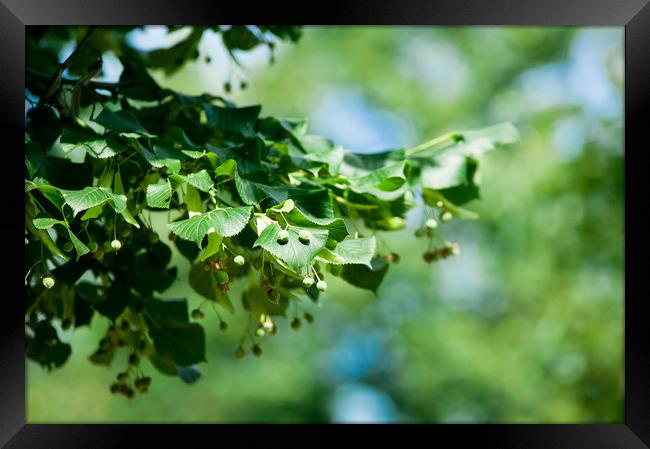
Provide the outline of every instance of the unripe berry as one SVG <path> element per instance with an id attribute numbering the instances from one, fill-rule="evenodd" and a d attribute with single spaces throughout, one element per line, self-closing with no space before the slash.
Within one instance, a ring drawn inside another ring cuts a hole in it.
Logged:
<path id="1" fill-rule="evenodd" d="M 305 320 L 310 324 L 314 322 L 314 316 L 307 312 L 304 315 Z"/>
<path id="2" fill-rule="evenodd" d="M 139 358 L 137 354 L 135 353 L 133 353 L 129 355 L 128 362 L 131 365 L 137 365 L 139 362 Z"/>
<path id="3" fill-rule="evenodd" d="M 422 256 L 425 261 L 425 262 L 430 263 L 436 259 L 436 253 L 430 251 L 426 251 Z"/>
<path id="4" fill-rule="evenodd" d="M 112 240 L 110 244 L 112 249 L 116 251 L 118 251 L 121 249 L 122 245 L 122 244 L 119 240 L 115 239 L 113 240 Z"/>
<path id="5" fill-rule="evenodd" d="M 313 277 L 309 276 L 305 276 L 302 281 L 303 285 L 304 286 L 308 288 L 312 286 L 314 284 L 314 280 Z"/>
<path id="6" fill-rule="evenodd" d="M 118 392 L 119 390 L 119 385 L 116 383 L 112 383 L 110 387 L 110 392 L 114 394 Z"/>
<path id="7" fill-rule="evenodd" d="M 452 243 L 449 245 L 450 251 L 451 249 L 451 254 L 455 255 L 459 255 L 460 253 L 460 247 L 458 243 Z"/>
<path id="8" fill-rule="evenodd" d="M 448 211 L 446 211 L 441 215 L 441 219 L 446 222 L 451 220 L 453 218 L 452 214 Z"/>
<path id="9" fill-rule="evenodd" d="M 96 252 L 99 247 L 97 243 L 93 241 L 94 242 L 90 242 L 88 246 L 91 251 L 92 252 Z"/>
<path id="10" fill-rule="evenodd" d="M 228 282 L 229 280 L 229 274 L 223 271 L 219 271 L 216 276 L 219 284 L 224 284 Z"/>
<path id="11" fill-rule="evenodd" d="M 427 219 L 425 224 L 427 228 L 432 229 L 433 229 L 437 228 L 438 224 L 436 220 L 432 218 L 428 218 L 430 219 Z"/>
<path id="12" fill-rule="evenodd" d="M 243 266 L 245 264 L 245 260 L 243 256 L 239 255 L 236 255 L 233 260 L 235 264 L 239 266 Z"/>
<path id="13" fill-rule="evenodd" d="M 384 260 L 389 263 L 398 263 L 400 259 L 400 257 L 397 253 L 392 252 L 385 254 L 383 257 Z"/>
<path id="14" fill-rule="evenodd" d="M 278 232 L 277 239 L 277 243 L 284 245 L 284 244 L 288 243 L 289 237 L 289 233 L 288 231 L 283 229 Z"/>
<path id="15" fill-rule="evenodd" d="M 55 284 L 55 281 L 53 277 L 49 275 L 45 275 L 47 276 L 43 277 L 42 282 L 43 286 L 49 289 L 53 288 Z"/>
<path id="16" fill-rule="evenodd" d="M 296 331 L 299 330 L 302 324 L 301 320 L 297 317 L 293 319 L 291 323 L 291 328 Z"/>
<path id="17" fill-rule="evenodd" d="M 262 348 L 257 344 L 256 344 L 252 346 L 251 349 L 254 355 L 259 357 L 260 356 L 262 355 Z"/>
<path id="18" fill-rule="evenodd" d="M 309 244 L 311 237 L 311 232 L 307 230 L 300 230 L 299 233 L 299 240 L 301 243 L 306 245 Z"/>
<path id="19" fill-rule="evenodd" d="M 73 244 L 70 242 L 66 242 L 63 247 L 63 251 L 68 253 L 72 251 L 73 249 Z"/>
<path id="20" fill-rule="evenodd" d="M 194 319 L 200 319 L 204 318 L 204 314 L 201 310 L 197 309 L 195 309 L 191 311 L 191 317 Z"/>
<path id="21" fill-rule="evenodd" d="M 220 330 L 225 331 L 228 329 L 228 324 L 226 322 L 222 321 L 221 321 L 219 326 L 220 328 Z"/>
<path id="22" fill-rule="evenodd" d="M 322 292 L 326 291 L 327 287 L 327 283 L 323 280 L 321 280 L 317 282 L 316 286 L 318 290 Z"/>
<path id="23" fill-rule="evenodd" d="M 272 318 L 268 317 L 262 322 L 262 326 L 266 329 L 269 330 L 273 328 L 275 325 L 275 323 L 270 319 Z"/>
<path id="24" fill-rule="evenodd" d="M 441 208 L 444 206 L 444 203 L 440 200 L 436 202 L 436 207 Z"/>

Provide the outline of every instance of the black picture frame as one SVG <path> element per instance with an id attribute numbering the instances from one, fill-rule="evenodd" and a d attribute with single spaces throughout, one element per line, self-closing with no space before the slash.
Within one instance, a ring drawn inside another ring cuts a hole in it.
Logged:
<path id="1" fill-rule="evenodd" d="M 191 442 L 208 441 L 222 445 L 226 435 L 240 439 L 242 445 L 266 444 L 252 440 L 257 434 L 276 444 L 292 443 L 288 438 L 276 440 L 281 426 L 266 426 L 260 431 L 236 426 L 156 425 L 26 425 L 24 314 L 24 303 L 20 300 L 24 287 L 19 281 L 23 265 L 10 261 L 13 255 L 21 254 L 23 244 L 19 234 L 24 227 L 22 212 L 12 211 L 12 199 L 24 194 L 19 172 L 8 167 L 19 166 L 20 149 L 24 144 L 24 96 L 25 25 L 252 23 L 386 24 L 471 25 L 615 26 L 625 28 L 625 230 L 625 421 L 618 424 L 551 425 L 508 425 L 334 426 L 302 426 L 300 444 L 329 443 L 341 432 L 358 431 L 365 438 L 383 439 L 387 431 L 398 433 L 402 442 L 432 444 L 450 439 L 458 446 L 472 442 L 474 447 L 523 448 L 641 448 L 650 446 L 650 339 L 646 326 L 644 280 L 647 270 L 643 260 L 650 250 L 650 216 L 644 180 L 644 159 L 649 150 L 645 133 L 650 112 L 650 3 L 646 0 L 518 0 L 481 1 L 477 0 L 362 2 L 355 4 L 338 0 L 323 3 L 280 6 L 274 2 L 257 5 L 223 3 L 204 0 L 134 0 L 121 2 L 105 0 L 0 0 L 0 112 L 2 160 L 7 169 L 3 171 L 6 215 L 0 222 L 5 239 L 3 306 L 0 315 L 0 444 L 8 448 L 94 448 L 130 447 L 144 436 L 152 445 L 167 447 L 176 442 L 184 446 Z M 296 10 L 312 12 L 309 17 L 294 17 Z"/>

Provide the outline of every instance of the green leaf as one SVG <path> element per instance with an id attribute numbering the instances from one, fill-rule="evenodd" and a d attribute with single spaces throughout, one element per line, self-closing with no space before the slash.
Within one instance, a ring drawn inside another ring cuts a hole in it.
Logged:
<path id="1" fill-rule="evenodd" d="M 188 185 L 185 197 L 185 203 L 189 212 L 202 213 L 203 209 L 203 205 L 199 191 L 194 187 L 192 185 Z"/>
<path id="2" fill-rule="evenodd" d="M 324 247 L 318 255 L 318 260 L 328 263 L 341 264 L 360 264 L 365 265 L 371 268 L 371 260 L 375 254 L 376 246 L 375 236 L 365 238 L 358 238 L 354 239 L 349 237 L 340 242 L 333 251 Z"/>
<path id="3" fill-rule="evenodd" d="M 382 259 L 376 257 L 371 260 L 370 267 L 363 265 L 344 265 L 341 275 L 343 279 L 352 285 L 375 292 L 376 293 L 388 270 L 389 264 Z"/>
<path id="4" fill-rule="evenodd" d="M 185 158 L 183 154 L 180 150 L 172 149 L 154 144 L 154 150 L 152 151 L 139 144 L 138 145 L 146 160 L 154 167 L 159 168 L 167 167 L 170 171 L 170 172 L 175 174 L 179 173 L 181 166 L 181 161 Z"/>
<path id="5" fill-rule="evenodd" d="M 210 232 L 212 233 L 208 233 L 208 242 L 201 255 L 200 256 L 200 261 L 204 261 L 221 250 L 221 245 L 224 237 L 214 232 Z"/>
<path id="6" fill-rule="evenodd" d="M 443 208 L 451 212 L 455 216 L 464 219 L 475 220 L 479 219 L 479 215 L 475 212 L 459 207 L 448 200 L 439 192 L 433 189 L 423 188 L 423 201 L 431 206 L 436 206 L 440 200 L 443 204 Z"/>
<path id="7" fill-rule="evenodd" d="M 148 314 L 159 323 L 163 323 L 167 320 L 174 320 L 180 322 L 189 322 L 188 306 L 186 298 L 173 298 L 163 299 L 153 298 L 145 302 L 145 309 Z"/>
<path id="8" fill-rule="evenodd" d="M 213 181 L 206 170 L 201 170 L 201 171 L 187 175 L 182 177 L 185 181 L 199 190 L 204 192 L 208 192 L 213 185 Z"/>
<path id="9" fill-rule="evenodd" d="M 91 219 L 94 219 L 100 216 L 103 210 L 104 204 L 100 204 L 98 205 L 90 208 L 81 216 L 81 220 L 84 221 Z"/>
<path id="10" fill-rule="evenodd" d="M 476 157 L 487 152 L 499 147 L 520 142 L 520 137 L 518 129 L 510 122 L 505 122 L 499 124 L 476 130 L 466 131 L 458 134 L 462 135 L 462 140 L 459 146 L 459 151 L 466 155 Z"/>
<path id="11" fill-rule="evenodd" d="M 81 147 L 91 156 L 97 158 L 106 158 L 115 156 L 119 152 L 109 145 L 105 137 L 97 134 L 90 130 L 83 130 L 75 128 L 64 128 L 60 141 L 62 149 L 65 153 L 69 153 L 77 148 Z"/>
<path id="12" fill-rule="evenodd" d="M 55 225 L 56 224 L 61 224 L 65 225 L 67 224 L 63 221 L 59 220 L 49 217 L 44 217 L 46 218 L 36 218 L 32 221 L 35 227 L 40 230 L 47 229 Z"/>
<path id="13" fill-rule="evenodd" d="M 90 249 L 68 228 L 68 231 L 69 237 L 75 249 L 77 256 L 77 260 L 83 255 L 84 255 L 90 252 Z"/>
<path id="14" fill-rule="evenodd" d="M 61 342 L 54 327 L 47 321 L 41 321 L 34 327 L 34 336 L 28 336 L 26 340 L 27 345 L 26 350 L 27 356 L 48 370 L 62 366 L 67 360 L 71 353 L 71 345 Z"/>
<path id="15" fill-rule="evenodd" d="M 226 176 L 232 179 L 235 179 L 237 165 L 235 160 L 230 159 L 219 165 L 215 170 L 215 176 Z"/>
<path id="16" fill-rule="evenodd" d="M 195 27 L 192 31 L 186 38 L 169 48 L 163 48 L 150 51 L 145 54 L 145 59 L 148 66 L 152 68 L 159 68 L 164 70 L 165 75 L 169 76 L 174 73 L 182 67 L 186 60 L 195 59 L 195 55 L 198 55 L 198 48 L 203 32 L 203 27 Z"/>
<path id="17" fill-rule="evenodd" d="M 113 133 L 130 136 L 134 134 L 137 136 L 145 136 L 154 137 L 148 133 L 133 114 L 131 111 L 121 110 L 115 112 L 106 107 L 104 107 L 98 117 L 94 121 Z"/>
<path id="18" fill-rule="evenodd" d="M 169 209 L 172 192 L 171 185 L 169 180 L 165 180 L 165 182 L 161 184 L 151 184 L 147 186 L 146 195 L 147 206 L 154 208 Z"/>
<path id="19" fill-rule="evenodd" d="M 126 308 L 133 296 L 128 285 L 122 282 L 115 280 L 105 291 L 105 297 L 101 300 L 92 304 L 92 307 L 101 314 L 114 321 L 124 310 Z"/>
<path id="20" fill-rule="evenodd" d="M 125 192 L 123 185 L 120 171 L 118 170 L 114 178 L 114 193 L 119 194 L 124 194 Z M 120 213 L 126 222 L 136 227 L 136 228 L 140 228 L 139 224 L 131 214 L 126 206 L 123 211 Z"/>
<path id="21" fill-rule="evenodd" d="M 225 208 L 215 209 L 209 212 L 184 220 L 167 224 L 173 233 L 186 240 L 194 241 L 200 246 L 201 241 L 209 231 L 213 228 L 216 233 L 225 237 L 230 237 L 237 234 L 242 231 L 248 222 L 252 211 L 252 207 L 240 207 L 236 208 Z"/>
<path id="22" fill-rule="evenodd" d="M 73 210 L 75 215 L 82 211 L 107 202 L 116 212 L 121 213 L 126 207 L 126 197 L 123 195 L 116 195 L 109 189 L 105 187 L 85 187 L 84 189 L 76 191 L 70 190 L 60 190 L 66 202 Z"/>
<path id="23" fill-rule="evenodd" d="M 223 132 L 239 135 L 245 137 L 254 137 L 255 133 L 255 125 L 262 107 L 258 105 L 240 108 L 228 107 L 221 107 L 206 103 L 204 107 L 209 126 L 215 129 Z"/>
<path id="24" fill-rule="evenodd" d="M 59 209 L 66 203 L 59 189 L 49 184 L 45 179 L 41 178 L 35 178 L 31 181 L 27 180 L 25 182 L 25 192 L 29 192 L 37 188 L 43 195 L 46 198 Z"/>
<path id="25" fill-rule="evenodd" d="M 297 273 L 306 272 L 306 267 L 312 263 L 317 255 L 325 246 L 328 236 L 328 230 L 309 228 L 300 228 L 292 227 L 286 230 L 289 232 L 289 241 L 285 244 L 278 243 L 278 234 L 282 229 L 277 222 L 273 221 L 261 231 L 253 246 L 254 247 L 260 246 L 283 261 Z M 307 245 L 300 242 L 298 237 L 300 229 L 305 229 L 311 232 L 312 236 Z"/>
<path id="26" fill-rule="evenodd" d="M 297 207 L 290 208 L 288 212 L 279 212 L 289 204 L 296 204 L 290 199 L 266 210 L 266 214 L 274 219 L 285 221 L 293 226 L 311 229 L 309 230 L 318 229 L 329 231 L 329 237 L 337 241 L 342 241 L 349 233 L 343 219 L 339 218 L 328 218 L 320 219 L 306 214 Z"/>
<path id="27" fill-rule="evenodd" d="M 146 309 L 145 319 L 157 352 L 161 357 L 170 359 L 176 364 L 180 366 L 186 366 L 205 361 L 205 336 L 203 328 L 199 325 L 195 323 L 188 323 L 173 318 L 167 315 L 157 317 Z"/>

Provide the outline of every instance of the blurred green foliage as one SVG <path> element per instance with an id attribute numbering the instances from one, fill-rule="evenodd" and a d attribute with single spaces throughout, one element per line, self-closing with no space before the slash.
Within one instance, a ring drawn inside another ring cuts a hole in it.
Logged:
<path id="1" fill-rule="evenodd" d="M 204 319 L 209 339 L 203 377 L 192 386 L 171 378 L 158 378 L 147 396 L 130 401 L 104 392 L 116 372 L 87 362 L 104 327 L 99 323 L 61 336 L 78 348 L 64 367 L 49 373 L 28 361 L 28 422 L 621 422 L 623 418 L 623 208 L 622 73 L 623 30 L 571 28 L 306 27 L 297 46 L 279 46 L 275 64 L 267 68 L 268 54 L 261 52 L 239 60 L 246 69 L 228 65 L 226 54 L 207 37 L 198 48 L 211 56 L 209 64 L 199 59 L 167 79 L 162 72 L 154 74 L 162 84 L 186 92 L 222 94 L 224 81 L 236 87 L 231 95 L 239 105 L 262 103 L 265 114 L 312 117 L 311 129 L 352 148 L 408 146 L 453 129 L 479 127 L 508 119 L 522 131 L 521 145 L 484 158 L 482 200 L 470 205 L 482 215 L 478 222 L 451 222 L 449 238 L 461 244 L 461 255 L 439 264 L 425 264 L 413 232 L 424 219 L 417 211 L 410 216 L 409 229 L 384 236 L 381 245 L 403 256 L 389 272 L 377 296 L 333 280 L 313 324 L 294 332 L 286 321 L 264 347 L 264 357 L 233 357 L 240 333 L 235 322 L 227 332 L 218 331 L 219 320 L 211 313 Z M 193 305 L 202 300 L 184 285 L 190 265 L 174 252 L 180 279 L 167 294 L 187 296 Z M 153 217 L 162 230 L 165 216 Z M 148 35 L 143 33 L 136 40 L 145 43 Z"/>

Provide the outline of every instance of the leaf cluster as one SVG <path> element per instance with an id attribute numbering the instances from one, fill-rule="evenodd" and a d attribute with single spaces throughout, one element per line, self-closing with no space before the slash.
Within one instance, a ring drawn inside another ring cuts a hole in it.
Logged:
<path id="1" fill-rule="evenodd" d="M 462 207 L 479 196 L 479 158 L 485 152 L 517 141 L 517 130 L 509 122 L 475 131 L 453 132 L 411 148 L 399 148 L 376 153 L 354 153 L 325 138 L 308 133 L 307 120 L 262 116 L 260 106 L 237 107 L 225 98 L 208 95 L 191 96 L 159 87 L 148 70 L 162 70 L 169 75 L 196 56 L 202 35 L 208 30 L 217 31 L 234 59 L 237 53 L 280 40 L 296 41 L 301 31 L 297 26 L 234 26 L 230 27 L 193 27 L 186 37 L 170 48 L 143 52 L 131 48 L 126 37 L 131 28 L 31 28 L 28 33 L 27 95 L 34 102 L 28 110 L 25 137 L 25 211 L 28 356 L 49 368 L 61 366 L 70 354 L 70 346 L 60 341 L 52 322 L 59 319 L 63 328 L 87 325 L 96 313 L 112 323 L 90 361 L 109 365 L 116 350 L 126 346 L 137 361 L 144 356 L 161 372 L 193 383 L 200 374 L 195 365 L 205 361 L 205 331 L 199 323 L 205 306 L 215 310 L 224 330 L 228 327 L 218 310 L 234 313 L 237 301 L 251 318 L 236 355 L 244 354 L 243 340 L 250 339 L 254 355 L 261 355 L 258 339 L 275 334 L 278 317 L 288 316 L 290 305 L 318 299 L 327 288 L 326 277 L 335 276 L 352 285 L 376 292 L 397 254 L 381 252 L 377 233 L 405 228 L 408 211 L 423 206 L 426 217 L 440 223 L 454 217 L 474 219 L 476 214 Z M 188 300 L 161 297 L 177 278 L 177 268 L 170 266 L 173 245 L 191 264 L 188 284 L 204 302 L 189 315 Z M 107 50 L 117 54 L 124 68 L 118 83 L 111 85 L 91 81 L 98 74 L 96 62 Z M 128 396 L 147 383 L 135 361 L 111 390 Z M 418 235 L 427 237 L 430 245 L 449 244 L 429 222 Z M 152 224 L 151 213 L 167 211 L 167 230 L 160 236 Z M 78 39 L 77 49 L 61 64 L 57 53 L 70 38 Z M 231 283 L 239 280 L 247 285 L 238 301 L 230 295 Z M 124 382 L 131 374 L 136 377 L 133 387 Z M 40 281 L 46 276 L 54 278 L 54 285 Z"/>

